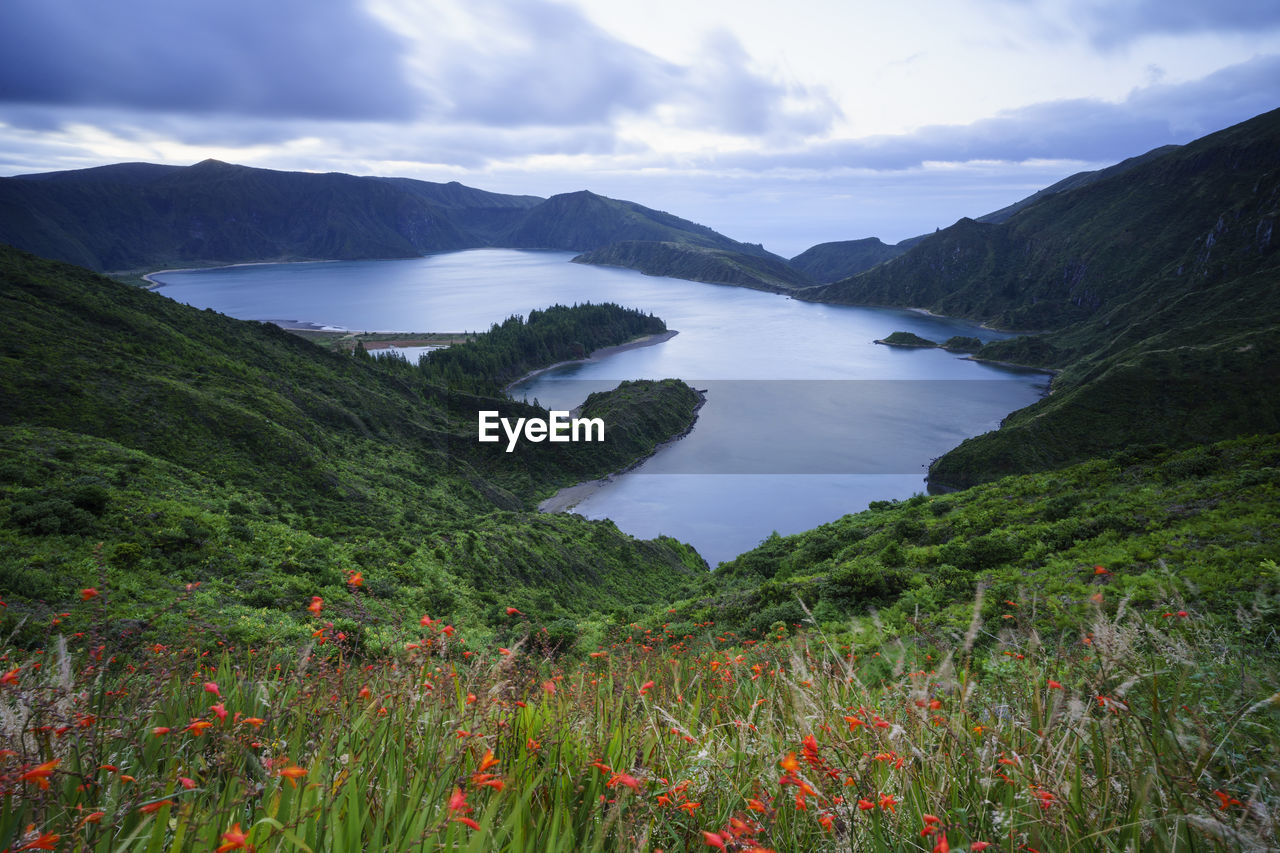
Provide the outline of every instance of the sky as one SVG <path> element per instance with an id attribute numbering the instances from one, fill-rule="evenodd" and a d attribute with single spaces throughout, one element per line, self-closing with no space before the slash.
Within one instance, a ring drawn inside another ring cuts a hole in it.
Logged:
<path id="1" fill-rule="evenodd" d="M 187 165 L 210 157 L 263 168 L 410 177 L 541 196 L 584 189 L 675 213 L 788 257 L 820 242 L 876 236 L 890 243 L 995 210 L 1075 172 L 1103 167 L 1167 143 L 1181 144 L 1280 106 L 1280 2 L 1273 0 L 791 0 L 240 0 L 3 0 L 0 4 L 0 176 L 138 161 Z"/>

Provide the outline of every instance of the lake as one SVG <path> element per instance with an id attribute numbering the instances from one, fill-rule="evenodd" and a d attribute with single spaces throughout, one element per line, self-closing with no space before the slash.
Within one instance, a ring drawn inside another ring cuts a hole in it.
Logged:
<path id="1" fill-rule="evenodd" d="M 255 265 L 156 274 L 162 295 L 248 320 L 312 323 L 361 331 L 446 332 L 481 331 L 508 316 L 561 303 L 612 301 L 654 313 L 680 333 L 666 342 L 548 371 L 512 388 L 512 393 L 554 408 L 573 408 L 591 391 L 612 387 L 623 379 L 680 377 L 708 394 L 693 432 L 591 494 L 573 509 L 590 518 L 610 518 L 624 531 L 645 539 L 664 533 L 692 543 L 713 566 L 758 544 L 772 533 L 795 533 L 865 508 L 871 500 L 904 499 L 924 490 L 928 463 L 968 437 L 996 428 L 1007 413 L 1036 401 L 1047 388 L 1046 374 L 973 362 L 942 350 L 893 348 L 872 343 L 898 329 L 939 341 L 958 334 L 992 340 L 1008 336 L 959 321 L 911 311 L 812 304 L 775 294 L 569 263 L 572 252 L 473 250 L 402 260 Z"/>

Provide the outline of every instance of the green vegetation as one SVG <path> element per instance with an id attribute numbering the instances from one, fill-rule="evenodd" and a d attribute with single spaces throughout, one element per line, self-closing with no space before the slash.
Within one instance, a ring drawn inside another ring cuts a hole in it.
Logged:
<path id="1" fill-rule="evenodd" d="M 493 408 L 508 416 L 546 416 L 545 411 L 520 403 L 447 390 L 402 361 L 335 354 L 269 325 L 237 321 L 79 270 L 7 249 L 0 253 L 0 301 L 9 325 L 0 351 L 0 588 L 10 630 L 35 643 L 79 587 L 106 585 L 123 611 L 161 613 L 142 628 L 147 636 L 168 637 L 178 625 L 165 609 L 188 584 L 200 583 L 195 599 L 230 635 L 247 644 L 305 639 L 305 603 L 314 594 L 348 607 L 348 577 L 369 572 L 368 594 L 398 607 L 448 612 L 483 633 L 498 623 L 496 592 L 550 624 L 669 598 L 687 587 L 706 567 L 695 551 L 671 539 L 638 542 L 606 522 L 524 512 L 556 488 L 616 471 L 691 424 L 697 395 L 681 383 L 648 383 L 599 398 L 592 405 L 624 420 L 604 443 L 573 446 L 523 443 L 514 454 L 476 442 L 476 411 Z M 363 646 L 387 648 L 393 634 L 376 625 L 371 634 L 348 633 Z M 597 307 L 547 312 L 570 318 L 611 310 Z M 626 418 L 628 398 L 655 411 Z"/>
<path id="2" fill-rule="evenodd" d="M 562 361 L 584 359 L 597 349 L 624 344 L 637 338 L 666 332 L 666 324 L 654 315 L 608 303 L 597 305 L 586 303 L 572 308 L 556 305 L 544 310 L 533 310 L 527 319 L 515 315 L 500 324 L 494 324 L 484 336 L 434 353 L 419 365 L 423 376 L 432 383 L 467 392 L 493 396 L 501 394 L 503 388 L 532 371 Z"/>
<path id="3" fill-rule="evenodd" d="M 895 331 L 885 338 L 874 342 L 891 346 L 935 348 L 940 345 L 936 342 L 905 331 Z"/>
<path id="4" fill-rule="evenodd" d="M 1280 513 L 1280 435 L 1230 441 L 1179 452 L 1153 446 L 1055 471 L 1008 478 L 951 494 L 872 504 L 871 509 L 794 536 L 774 537 L 719 568 L 717 578 L 729 588 L 723 594 L 684 605 L 681 617 L 695 621 L 714 613 L 719 624 L 755 638 L 769 633 L 774 623 L 803 622 L 806 607 L 832 629 L 850 615 L 865 615 L 874 607 L 883 630 L 892 631 L 962 629 L 970 617 L 968 602 L 979 587 L 986 589 L 981 616 L 991 622 L 1007 611 L 1006 600 L 1034 595 L 1040 626 L 1066 628 L 1076 607 L 1103 592 L 1108 613 L 1121 606 L 1195 608 L 1198 617 L 1220 619 L 1234 637 L 1263 644 L 1280 625 L 1276 581 L 1263 564 L 1280 559 L 1273 521 Z"/>
<path id="5" fill-rule="evenodd" d="M 1280 398 L 1273 393 L 1280 370 L 1280 292 L 1273 286 L 1280 264 L 1272 229 L 1280 213 L 1280 175 L 1274 154 L 1280 141 L 1280 111 L 1274 111 L 1182 147 L 1154 152 L 1032 201 L 999 223 L 965 220 L 924 239 L 906 254 L 844 281 L 803 291 L 803 298 L 825 301 L 926 307 L 935 312 L 981 320 L 1004 328 L 1049 329 L 1046 334 L 990 343 L 977 352 L 978 358 L 1060 369 L 1052 395 L 1009 417 L 1001 430 L 971 439 L 930 467 L 931 482 L 960 487 L 1012 473 L 1044 470 L 1150 442 L 1183 446 L 1280 429 Z"/>
<path id="6" fill-rule="evenodd" d="M 774 292 L 789 292 L 796 288 L 810 286 L 813 282 L 778 258 L 746 254 L 742 252 L 680 243 L 634 240 L 615 243 L 577 256 L 572 261 L 579 263 L 630 268 L 648 274 L 712 283 L 727 284 Z"/>
<path id="7" fill-rule="evenodd" d="M 942 348 L 956 352 L 976 353 L 983 347 L 983 343 L 979 338 L 970 336 L 952 336 L 941 344 Z"/>
<path id="8" fill-rule="evenodd" d="M 321 851 L 441 849 L 529 851 L 721 850 L 1262 850 L 1277 833 L 1280 676 L 1274 655 L 1235 657 L 1219 623 L 1190 608 L 1125 605 L 1104 585 L 1104 604 L 1066 602 L 1055 608 L 1030 584 L 985 615 L 999 591 L 980 595 L 960 631 L 888 629 L 871 618 L 854 619 L 836 636 L 779 623 L 762 639 L 744 639 L 711 618 L 695 623 L 656 618 L 618 631 L 575 662 L 547 658 L 545 633 L 512 611 L 508 641 L 485 648 L 429 615 L 387 608 L 356 590 L 351 605 L 357 627 L 394 623 L 412 640 L 386 657 L 365 658 L 328 625 L 329 602 L 315 605 L 316 644 L 298 652 L 230 644 L 212 657 L 190 642 L 143 646 L 119 634 L 121 607 L 101 589 L 89 589 L 67 617 L 89 629 L 38 654 L 6 645 L 0 695 L 27 732 L 0 761 L 0 846 L 114 851 L 129 846 L 171 851 Z M 173 608 L 198 632 L 207 612 L 186 597 Z"/>
<path id="9" fill-rule="evenodd" d="M 790 265 L 816 282 L 829 283 L 841 280 L 865 271 L 883 262 L 901 255 L 914 243 L 908 240 L 895 245 L 889 245 L 874 237 L 856 240 L 831 242 L 819 244 L 790 259 Z"/>

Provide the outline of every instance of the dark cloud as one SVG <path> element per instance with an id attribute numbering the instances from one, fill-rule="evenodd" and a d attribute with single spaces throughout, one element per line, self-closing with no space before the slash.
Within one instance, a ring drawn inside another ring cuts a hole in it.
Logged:
<path id="1" fill-rule="evenodd" d="M 679 68 L 607 34 L 572 7 L 544 0 L 475 0 L 466 10 L 481 37 L 461 39 L 447 31 L 425 34 L 430 39 L 427 84 L 446 106 L 442 113 L 451 119 L 497 126 L 588 124 L 605 121 L 621 111 L 647 111 L 662 99 L 679 78 Z"/>
<path id="2" fill-rule="evenodd" d="M 1151 85 L 1134 91 L 1123 102 L 1113 103 L 1091 98 L 1046 102 L 1004 112 L 968 125 L 927 126 L 908 134 L 829 142 L 789 154 L 737 154 L 718 159 L 717 164 L 746 168 L 864 168 L 880 170 L 908 169 L 930 161 L 959 162 L 985 160 L 1018 162 L 1037 159 L 1074 160 L 1098 163 L 1114 162 L 1168 143 L 1182 143 L 1280 106 L 1280 93 L 1274 82 L 1280 79 L 1280 55 L 1260 56 L 1188 83 Z"/>
<path id="3" fill-rule="evenodd" d="M 1252 32 L 1280 28 L 1280 3 L 1273 0 L 1110 0 L 1087 8 L 1082 13 L 1081 21 L 1094 42 L 1103 47 L 1112 47 L 1146 35 L 1210 32 Z"/>
<path id="4" fill-rule="evenodd" d="M 405 45 L 351 0 L 200 0 L 112 0 L 108 2 L 77 2 L 73 0 L 5 0 L 0 3 L 0 102 L 73 106 L 110 106 L 156 111 L 357 120 L 411 116 L 418 96 L 404 79 L 400 61 Z"/>
<path id="5" fill-rule="evenodd" d="M 711 35 L 696 62 L 687 66 L 667 61 L 618 39 L 595 24 L 577 8 L 550 0 L 474 0 L 465 7 L 471 30 L 485 36 L 461 39 L 447 27 L 421 34 L 428 44 L 424 85 L 444 107 L 441 118 L 504 127 L 547 125 L 588 125 L 610 121 L 622 114 L 648 115 L 666 106 L 674 107 L 691 127 L 743 135 L 774 133 L 783 127 L 809 134 L 828 128 L 839 112 L 825 92 L 784 84 L 751 67 L 750 58 L 733 36 L 726 32 Z"/>

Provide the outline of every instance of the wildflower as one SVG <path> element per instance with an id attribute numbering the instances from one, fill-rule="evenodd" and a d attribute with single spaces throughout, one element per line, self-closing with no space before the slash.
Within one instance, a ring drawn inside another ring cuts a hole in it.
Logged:
<path id="1" fill-rule="evenodd" d="M 178 777 L 178 781 L 185 789 L 189 790 L 194 789 L 197 785 L 195 781 L 187 777 Z"/>
<path id="2" fill-rule="evenodd" d="M 43 790 L 47 790 L 50 787 L 49 778 L 55 767 L 60 763 L 60 759 L 56 758 L 52 760 L 36 766 L 18 776 L 19 781 L 28 782 L 33 782 Z"/>
<path id="3" fill-rule="evenodd" d="M 932 853 L 949 853 L 950 849 L 945 833 L 942 833 L 932 850 Z"/>
<path id="4" fill-rule="evenodd" d="M 898 801 L 897 801 L 892 794 L 881 794 L 879 798 L 879 803 L 880 807 L 892 812 L 896 812 L 895 806 Z"/>
<path id="5" fill-rule="evenodd" d="M 218 717 L 219 721 L 224 721 L 226 718 L 228 713 L 223 703 L 219 702 L 211 706 L 211 711 Z"/>
<path id="6" fill-rule="evenodd" d="M 454 635 L 455 631 L 454 627 L 451 625 L 445 625 L 441 630 L 446 636 L 451 637 Z"/>
<path id="7" fill-rule="evenodd" d="M 420 626 L 425 627 L 429 627 L 434 624 L 435 620 L 431 619 L 428 614 L 424 614 L 420 620 Z"/>
<path id="8" fill-rule="evenodd" d="M 264 718 L 252 717 L 247 717 L 240 721 L 244 724 L 257 728 L 264 724 L 265 722 Z"/>
<path id="9" fill-rule="evenodd" d="M 1061 683 L 1050 678 L 1047 682 L 1049 689 L 1064 689 Z"/>
<path id="10" fill-rule="evenodd" d="M 791 774 L 799 772 L 799 766 L 794 750 L 783 759 L 779 762 L 779 766 L 786 771 Z"/>
<path id="11" fill-rule="evenodd" d="M 10 684 L 17 685 L 19 681 L 17 677 L 21 667 L 16 667 L 1 675 L 0 676 L 0 684 Z"/>
<path id="12" fill-rule="evenodd" d="M 937 816 L 927 813 L 922 815 L 923 822 L 927 825 L 937 824 L 941 822 Z"/>
<path id="13" fill-rule="evenodd" d="M 364 685 L 358 692 L 358 698 L 363 699 L 367 699 L 371 697 L 371 692 L 368 686 Z"/>
<path id="14" fill-rule="evenodd" d="M 640 691 L 640 695 L 643 696 L 647 694 L 655 685 L 654 681 L 649 680 L 641 687 Z"/>
<path id="15" fill-rule="evenodd" d="M 864 798 L 860 798 L 857 804 L 858 808 L 863 811 L 868 811 L 873 809 L 877 806 L 875 803 Z"/>
<path id="16" fill-rule="evenodd" d="M 218 685 L 212 681 L 204 683 L 204 691 L 213 694 L 221 699 L 221 694 Z"/>
<path id="17" fill-rule="evenodd" d="M 687 811 L 691 815 L 701 806 L 700 802 L 689 801 L 682 804 L 677 808 Z"/>
<path id="18" fill-rule="evenodd" d="M 825 831 L 831 832 L 834 821 L 834 815 L 828 812 L 823 814 L 818 817 L 818 821 Z"/>
<path id="19" fill-rule="evenodd" d="M 312 596 L 310 604 L 308 606 L 308 610 L 314 614 L 319 615 L 323 608 L 323 599 L 319 596 Z"/>
<path id="20" fill-rule="evenodd" d="M 631 788 L 634 792 L 639 792 L 640 788 L 640 782 L 634 777 L 625 773 L 617 773 L 606 783 L 606 787 L 611 788 L 621 785 Z"/>
<path id="21" fill-rule="evenodd" d="M 502 647 L 498 647 L 498 651 L 500 655 L 507 656 L 511 655 L 512 653 L 510 649 Z"/>
<path id="22" fill-rule="evenodd" d="M 969 849 L 972 851 L 982 851 L 991 846 L 991 842 L 981 841 L 976 841 L 971 844 Z"/>
<path id="23" fill-rule="evenodd" d="M 166 726 L 157 726 L 152 729 L 153 736 L 161 736 L 169 734 L 171 732 L 171 728 Z"/>
<path id="24" fill-rule="evenodd" d="M 1213 792 L 1220 802 L 1219 810 L 1226 811 L 1230 805 L 1242 805 L 1241 801 L 1219 790 Z"/>
<path id="25" fill-rule="evenodd" d="M 203 734 L 206 729 L 210 728 L 213 724 L 212 722 L 200 720 L 192 722 L 184 731 L 189 731 L 197 735 Z"/>
<path id="26" fill-rule="evenodd" d="M 25 850 L 56 850 L 56 844 L 60 837 L 58 834 L 48 833 L 36 834 L 34 824 L 28 824 L 23 837 L 31 838 L 20 846 L 13 848 L 14 852 Z"/>
<path id="27" fill-rule="evenodd" d="M 242 831 L 238 822 L 227 832 L 223 833 L 221 837 L 224 843 L 216 849 L 216 853 L 227 853 L 227 851 L 242 849 L 246 847 L 247 838 L 246 834 Z"/>
<path id="28" fill-rule="evenodd" d="M 486 750 L 478 769 L 478 772 L 483 772 L 500 762 L 494 757 L 492 750 Z"/>
<path id="29" fill-rule="evenodd" d="M 865 726 L 866 724 L 864 721 L 855 716 L 845 716 L 844 719 L 849 725 L 850 732 L 855 731 L 858 726 Z"/>
<path id="30" fill-rule="evenodd" d="M 292 787 L 296 787 L 296 779 L 305 778 L 307 774 L 307 770 L 296 765 L 292 765 L 277 772 L 277 775 L 288 779 Z"/>
<path id="31" fill-rule="evenodd" d="M 703 830 L 702 835 L 707 846 L 716 848 L 722 850 L 726 850 L 725 842 L 720 834 Z"/>
<path id="32" fill-rule="evenodd" d="M 464 816 L 452 818 L 452 822 L 457 822 L 462 824 L 473 830 L 479 830 L 480 828 L 479 824 L 472 818 Z"/>
<path id="33" fill-rule="evenodd" d="M 140 806 L 138 810 L 144 814 L 152 814 L 167 806 L 176 805 L 175 801 L 169 800 L 164 800 L 156 802 L 148 803 Z"/>
<path id="34" fill-rule="evenodd" d="M 87 601 L 99 595 L 99 591 L 95 588 L 92 587 L 88 588 L 82 589 L 80 593 L 82 600 Z"/>
<path id="35" fill-rule="evenodd" d="M 350 587 L 355 588 L 363 586 L 363 577 L 361 571 L 357 571 L 350 574 L 347 582 Z"/>
<path id="36" fill-rule="evenodd" d="M 513 606 L 508 606 L 505 611 L 508 616 L 524 615 L 522 612 Z"/>
<path id="37" fill-rule="evenodd" d="M 526 749 L 529 751 L 535 751 L 540 749 L 541 745 L 539 741 L 529 738 L 526 744 Z"/>
<path id="38" fill-rule="evenodd" d="M 1104 567 L 1100 565 L 1094 565 L 1094 575 L 1107 575 L 1111 573 Z"/>
<path id="39" fill-rule="evenodd" d="M 766 811 L 766 808 L 760 800 L 756 799 L 749 799 L 747 806 L 749 810 L 762 812 Z"/>

